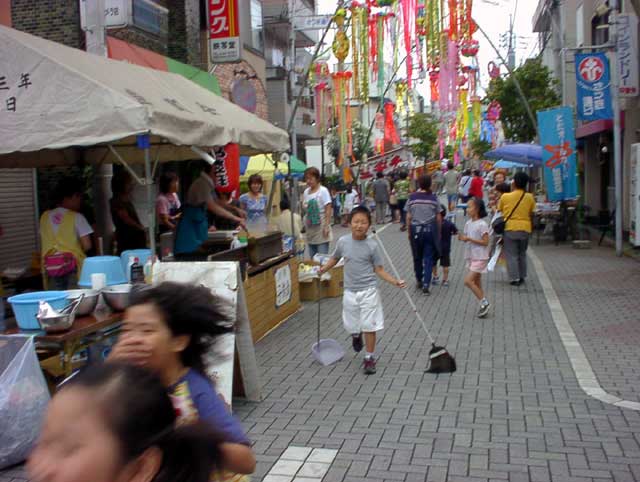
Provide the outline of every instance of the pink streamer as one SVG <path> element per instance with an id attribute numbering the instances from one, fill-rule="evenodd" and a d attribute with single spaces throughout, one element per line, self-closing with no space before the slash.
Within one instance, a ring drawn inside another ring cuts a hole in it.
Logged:
<path id="1" fill-rule="evenodd" d="M 406 64 L 407 78 L 407 83 L 410 90 L 412 87 L 413 61 L 411 52 L 413 45 L 412 38 L 415 31 L 416 0 L 402 0 L 402 9 L 404 33 L 404 41 L 407 54 Z"/>
<path id="2" fill-rule="evenodd" d="M 439 81 L 439 88 L 440 92 L 439 105 L 441 112 L 451 112 L 457 110 L 457 84 L 458 50 L 456 42 L 449 40 L 447 43 L 447 57 L 445 63 L 441 65 Z"/>

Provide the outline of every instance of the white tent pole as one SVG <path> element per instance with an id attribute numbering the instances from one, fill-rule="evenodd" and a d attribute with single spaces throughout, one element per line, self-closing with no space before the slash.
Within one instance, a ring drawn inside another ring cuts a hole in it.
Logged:
<path id="1" fill-rule="evenodd" d="M 155 212 L 153 200 L 153 191 L 152 193 L 153 179 L 151 173 L 151 167 L 150 148 L 146 147 L 144 150 L 145 156 L 145 178 L 147 197 L 148 225 L 150 249 L 153 257 L 156 253 L 155 232 Z"/>
<path id="2" fill-rule="evenodd" d="M 138 184 L 144 185 L 144 180 L 140 178 L 137 174 L 119 154 L 113 147 L 110 143 L 108 147 L 112 153 L 125 168 Z"/>

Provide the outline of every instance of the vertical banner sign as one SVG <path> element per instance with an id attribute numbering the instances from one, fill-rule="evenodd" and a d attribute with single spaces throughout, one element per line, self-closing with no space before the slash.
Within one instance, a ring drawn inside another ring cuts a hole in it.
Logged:
<path id="1" fill-rule="evenodd" d="M 616 57 L 619 79 L 619 93 L 621 97 L 634 97 L 638 95 L 639 91 L 639 72 L 638 49 L 638 18 L 632 14 L 622 14 L 617 16 L 618 34 L 616 48 Z"/>
<path id="2" fill-rule="evenodd" d="M 577 116 L 579 120 L 590 121 L 613 118 L 613 114 L 611 98 L 611 79 L 608 59 L 605 53 L 590 53 L 588 54 L 576 54 L 575 59 L 577 90 L 577 105 L 578 109 Z"/>
<path id="3" fill-rule="evenodd" d="M 208 0 L 207 4 L 209 25 L 209 48 L 212 63 L 236 62 L 240 60 L 240 38 L 238 13 L 238 0 Z"/>
<path id="4" fill-rule="evenodd" d="M 540 141 L 543 147 L 543 156 L 544 174 L 548 200 L 552 202 L 576 198 L 578 194 L 577 190 L 576 167 L 575 134 L 572 109 L 568 107 L 561 107 L 537 112 L 540 137 Z"/>

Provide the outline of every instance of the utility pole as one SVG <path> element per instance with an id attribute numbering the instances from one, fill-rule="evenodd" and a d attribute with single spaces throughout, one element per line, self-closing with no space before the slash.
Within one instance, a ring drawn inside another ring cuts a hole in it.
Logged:
<path id="1" fill-rule="evenodd" d="M 296 41 L 295 21 L 295 10 L 296 6 L 295 4 L 296 0 L 289 0 L 289 19 L 291 27 L 289 43 L 290 41 L 289 62 L 289 78 L 290 90 L 292 98 L 295 96 L 295 89 L 296 85 L 295 78 L 296 49 L 295 45 Z M 290 120 L 290 138 L 292 155 L 297 157 L 297 139 L 295 118 Z M 291 117 L 295 116 L 295 110 L 291 109 Z"/>
<path id="2" fill-rule="evenodd" d="M 112 164 L 102 163 L 94 167 L 94 172 L 92 188 L 94 209 L 96 218 L 96 227 L 98 244 L 96 248 L 97 254 L 103 254 L 102 249 L 107 248 L 106 254 L 111 254 L 109 250 L 112 236 L 112 224 L 109 201 L 112 195 L 111 188 L 111 180 L 113 176 L 113 169 Z M 96 55 L 107 57 L 106 37 L 104 0 L 81 0 L 81 7 L 85 15 L 86 24 L 84 28 L 87 52 Z"/>
<path id="3" fill-rule="evenodd" d="M 619 87 L 620 79 L 617 60 L 617 39 L 618 31 L 617 26 L 618 0 L 611 0 L 611 12 L 609 18 L 609 41 L 613 45 L 612 66 L 611 70 L 612 76 L 612 93 L 614 124 L 614 164 L 615 186 L 615 244 L 617 256 L 622 256 L 623 252 L 623 233 L 622 226 L 623 220 L 622 211 L 623 207 L 622 192 L 623 173 L 622 162 L 622 141 L 620 119 L 621 111 L 619 97 Z"/>

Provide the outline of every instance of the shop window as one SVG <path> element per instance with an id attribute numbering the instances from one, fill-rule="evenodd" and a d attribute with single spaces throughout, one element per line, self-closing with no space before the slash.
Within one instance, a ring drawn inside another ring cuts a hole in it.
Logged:
<path id="1" fill-rule="evenodd" d="M 262 4 L 261 0 L 250 0 L 251 37 L 251 47 L 261 52 L 265 51 L 264 50 L 263 23 L 263 17 Z"/>
<path id="2" fill-rule="evenodd" d="M 592 45 L 602 45 L 608 43 L 609 39 L 609 14 L 595 16 L 592 20 L 591 25 Z"/>

